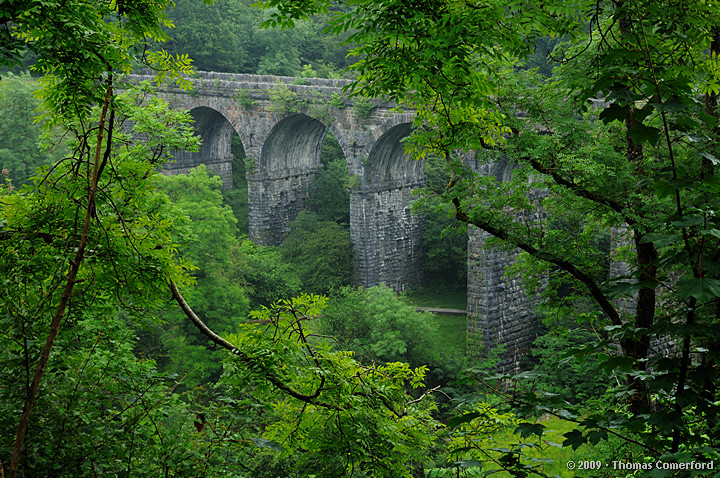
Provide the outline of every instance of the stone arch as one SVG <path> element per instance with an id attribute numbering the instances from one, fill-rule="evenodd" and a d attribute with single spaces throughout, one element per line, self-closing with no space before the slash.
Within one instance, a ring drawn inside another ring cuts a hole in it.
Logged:
<path id="1" fill-rule="evenodd" d="M 321 153 L 323 141 L 328 129 L 324 123 L 307 115 L 298 113 L 283 117 L 276 122 L 264 138 L 255 170 L 248 179 L 249 197 L 249 220 L 250 238 L 257 243 L 269 245 L 280 245 L 289 231 L 288 223 L 295 219 L 303 208 L 309 194 L 309 189 L 316 175 L 321 168 Z"/>
<path id="2" fill-rule="evenodd" d="M 243 119 L 238 114 L 237 108 L 234 107 L 235 102 L 230 98 L 224 98 L 210 97 L 201 95 L 199 96 L 184 96 L 180 99 L 172 101 L 176 106 L 190 112 L 194 119 L 194 112 L 204 110 L 211 110 L 220 115 L 231 124 L 243 143 L 244 148 L 249 146 L 249 139 L 243 126 Z"/>
<path id="3" fill-rule="evenodd" d="M 517 261 L 520 249 L 509 251 L 495 246 L 486 248 L 485 243 L 492 235 L 471 225 L 468 229 L 468 282 L 467 286 L 468 338 L 475 337 L 467 343 L 481 343 L 487 351 L 502 343 L 506 348 L 498 357 L 497 370 L 503 373 L 518 373 L 521 369 L 521 358 L 529 353 L 531 345 L 541 330 L 541 321 L 537 314 L 536 308 L 539 303 L 539 296 L 528 296 L 519 277 L 506 277 L 505 270 Z M 492 161 L 481 165 L 475 164 L 473 169 L 486 176 L 493 178 L 499 183 L 511 180 L 513 170 L 519 166 L 504 155 L 496 158 Z M 531 210 L 517 213 L 517 217 L 533 220 L 544 217 L 544 212 L 540 209 L 535 211 Z M 541 201 L 545 196 L 544 190 L 531 190 L 529 198 L 534 201 Z"/>
<path id="4" fill-rule="evenodd" d="M 302 171 L 316 168 L 320 161 L 320 154 L 327 127 L 320 121 L 303 114 L 294 114 L 285 117 L 278 121 L 272 128 L 263 144 L 258 165 L 258 169 L 268 174 L 280 171 Z"/>
<path id="5" fill-rule="evenodd" d="M 242 136 L 238 133 L 227 115 L 209 106 L 197 105 L 188 111 L 193 118 L 195 133 L 200 137 L 202 141 L 198 152 L 178 151 L 174 154 L 175 162 L 166 168 L 170 174 L 184 173 L 200 164 L 205 164 L 210 171 L 220 176 L 225 187 L 233 187 L 231 143 L 234 134 L 238 134 L 244 144 Z"/>
<path id="6" fill-rule="evenodd" d="M 414 113 L 404 113 L 391 116 L 388 120 L 381 124 L 373 130 L 372 139 L 373 144 L 375 143 L 390 130 L 398 126 L 405 124 L 411 125 L 415 118 Z"/>
<path id="7" fill-rule="evenodd" d="M 495 177 L 498 182 L 502 183 L 510 180 L 512 175 L 513 170 L 518 166 L 515 162 L 503 155 L 495 161 L 489 165 L 491 169 L 490 174 Z"/>
<path id="8" fill-rule="evenodd" d="M 351 221 L 351 236 L 356 258 L 356 283 L 370 286 L 383 283 L 397 291 L 402 291 L 423 282 L 421 235 L 425 225 L 422 218 L 411 213 L 410 206 L 413 199 L 412 190 L 424 184 L 423 162 L 411 160 L 406 154 L 403 141 L 412 131 L 412 123 L 396 118 L 377 129 L 364 168 L 362 185 L 352 190 L 350 207 Z"/>
<path id="9" fill-rule="evenodd" d="M 412 161 L 405 152 L 405 145 L 403 140 L 409 136 L 412 130 L 412 124 L 405 122 L 386 128 L 380 128 L 385 130 L 374 142 L 368 156 L 368 163 L 365 169 L 365 182 L 369 185 L 410 185 L 415 186 L 424 180 L 423 166 L 422 161 Z"/>

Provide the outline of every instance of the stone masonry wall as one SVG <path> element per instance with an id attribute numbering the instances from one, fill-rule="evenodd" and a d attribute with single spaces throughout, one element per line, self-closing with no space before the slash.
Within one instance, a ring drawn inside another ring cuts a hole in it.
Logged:
<path id="1" fill-rule="evenodd" d="M 282 177 L 270 178 L 266 176 L 249 178 L 248 185 L 248 197 L 254 199 L 253 206 L 249 211 L 250 239 L 258 243 L 268 245 L 280 245 L 289 232 L 289 222 L 293 221 L 302 210 L 309 194 L 310 187 L 318 170 L 310 170 Z"/>
<path id="2" fill-rule="evenodd" d="M 388 190 L 372 191 L 352 191 L 351 196 L 350 209 L 351 221 L 358 226 L 351 229 L 351 238 L 358 265 L 354 273 L 353 281 L 355 285 L 372 286 L 383 283 L 397 291 L 404 291 L 412 285 L 423 283 L 423 251 L 420 237 L 424 228 L 424 222 L 421 217 L 411 214 L 410 207 L 413 186 Z"/>
<path id="3" fill-rule="evenodd" d="M 504 346 L 504 352 L 499 355 L 498 371 L 505 373 L 515 373 L 519 371 L 522 357 L 530 352 L 530 346 L 541 331 L 541 321 L 535 311 L 540 298 L 528 296 L 519 277 L 506 277 L 506 269 L 515 262 L 520 251 L 505 252 L 495 247 L 485 248 L 485 242 L 491 235 L 475 227 L 469 227 L 468 234 L 468 346 L 473 347 L 481 343 L 485 352 L 489 352 L 499 345 Z M 476 171 L 487 176 L 494 176 L 499 182 L 508 179 L 513 167 L 511 163 L 506 160 L 480 165 L 470 159 L 469 164 Z M 539 209 L 525 216 L 532 220 L 544 220 L 545 212 Z M 544 196 L 544 191 L 532 191 L 533 201 L 540 201 Z"/>
<path id="4" fill-rule="evenodd" d="M 422 282 L 420 237 L 423 222 L 410 214 L 411 191 L 422 183 L 422 167 L 418 178 L 418 165 L 405 158 L 402 140 L 410 131 L 413 113 L 397 113 L 393 103 L 372 99 L 373 109 L 366 115 L 359 116 L 354 107 L 355 100 L 347 98 L 342 89 L 350 81 L 329 79 L 302 79 L 302 85 L 294 78 L 288 77 L 200 72 L 192 81 L 195 89 L 190 94 L 170 85 L 159 86 L 159 94 L 175 107 L 191 111 L 203 140 L 203 150 L 200 155 L 177 154 L 175 163 L 168 166 L 176 172 L 183 172 L 201 161 L 228 180 L 232 170 L 229 154 L 223 155 L 224 141 L 228 146 L 233 129 L 240 136 L 247 159 L 256 166 L 248 173 L 249 223 L 251 239 L 262 244 L 279 244 L 288 232 L 288 222 L 294 219 L 303 207 L 308 194 L 308 187 L 320 167 L 320 151 L 325 131 L 331 131 L 342 148 L 354 186 L 351 202 L 351 237 L 356 258 L 355 275 L 357 285 L 386 284 L 399 292 Z M 273 103 L 270 91 L 285 88 L 294 102 L 284 109 Z M 152 72 L 132 76 L 132 81 L 152 80 Z"/>
<path id="5" fill-rule="evenodd" d="M 499 356 L 498 371 L 505 373 L 514 373 L 520 371 L 520 359 L 530 351 L 530 346 L 540 331 L 540 321 L 535 312 L 538 299 L 528 297 L 519 278 L 505 278 L 505 270 L 517 258 L 517 252 L 505 252 L 496 248 L 484 249 L 484 244 L 489 235 L 483 231 L 470 226 L 468 248 L 468 343 L 472 345 L 481 341 L 485 351 L 491 351 L 498 345 L 504 346 L 504 352 Z"/>

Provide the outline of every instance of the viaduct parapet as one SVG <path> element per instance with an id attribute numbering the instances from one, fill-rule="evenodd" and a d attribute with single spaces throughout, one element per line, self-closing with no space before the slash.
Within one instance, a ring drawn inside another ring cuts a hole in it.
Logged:
<path id="1" fill-rule="evenodd" d="M 344 94 L 343 87 L 350 83 L 346 80 L 305 78 L 201 72 L 193 79 L 194 89 L 188 93 L 172 85 L 159 86 L 157 93 L 175 108 L 188 110 L 195 120 L 196 132 L 203 139 L 200 153 L 176 152 L 174 162 L 164 167 L 167 174 L 184 173 L 201 163 L 220 176 L 226 186 L 232 186 L 232 156 L 230 150 L 233 132 L 239 136 L 246 156 L 249 208 L 249 236 L 255 243 L 278 246 L 289 232 L 288 224 L 303 210 L 311 183 L 322 167 L 320 156 L 324 137 L 329 130 L 338 141 L 346 159 L 350 181 L 350 231 L 355 257 L 354 284 L 368 287 L 383 283 L 399 292 L 423 283 L 423 252 L 419 238 L 424 226 L 421 218 L 411 214 L 412 191 L 425 184 L 423 164 L 406 157 L 403 141 L 410 133 L 415 112 L 397 112 L 394 104 L 374 99 L 358 105 Z M 483 236 L 471 229 L 468 258 L 468 330 L 470 334 L 481 329 L 485 343 L 507 343 L 502 369 L 514 369 L 517 355 L 527 350 L 534 336 L 533 302 L 526 299 L 519 285 L 513 282 L 507 287 L 501 272 L 513 261 L 511 256 L 482 250 Z M 131 82 L 151 81 L 154 76 L 141 74 L 128 77 Z"/>

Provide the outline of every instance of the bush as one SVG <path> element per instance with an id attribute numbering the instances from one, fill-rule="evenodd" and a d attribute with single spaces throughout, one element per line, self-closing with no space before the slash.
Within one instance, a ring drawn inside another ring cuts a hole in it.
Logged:
<path id="1" fill-rule="evenodd" d="M 598 359 L 596 354 L 585 356 L 583 360 L 579 361 L 572 357 L 566 360 L 560 360 L 563 354 L 572 348 L 580 346 L 591 341 L 591 333 L 581 329 L 569 330 L 564 334 L 551 333 L 538 337 L 535 341 L 532 348 L 532 359 L 536 362 L 535 369 L 544 373 L 537 386 L 544 391 L 559 394 L 561 398 L 571 403 L 578 404 L 601 397 L 611 383 L 611 377 L 601 372 Z"/>
<path id="2" fill-rule="evenodd" d="M 233 279 L 242 284 L 250 300 L 250 305 L 253 310 L 264 306 L 268 306 L 282 299 L 293 297 L 300 292 L 302 284 L 297 272 L 293 266 L 284 262 L 280 251 L 274 247 L 256 245 L 246 237 L 241 240 L 239 247 L 233 252 Z"/>
<path id="3" fill-rule="evenodd" d="M 412 367 L 429 366 L 426 383 L 429 387 L 437 385 L 446 386 L 457 378 L 459 371 L 466 366 L 463 351 L 444 349 L 439 338 L 437 322 L 428 319 L 429 314 L 417 311 L 414 306 L 408 304 L 388 287 L 382 285 L 366 289 L 347 287 L 340 289 L 330 300 L 328 305 L 319 320 L 319 332 L 335 338 L 334 348 L 353 351 L 359 361 L 366 363 L 379 362 L 407 362 Z"/>
<path id="4" fill-rule="evenodd" d="M 308 202 L 308 206 L 324 221 L 330 221 L 345 225 L 349 224 L 349 180 L 347 167 L 344 156 L 327 164 L 325 168 L 318 176 L 314 182 Z"/>

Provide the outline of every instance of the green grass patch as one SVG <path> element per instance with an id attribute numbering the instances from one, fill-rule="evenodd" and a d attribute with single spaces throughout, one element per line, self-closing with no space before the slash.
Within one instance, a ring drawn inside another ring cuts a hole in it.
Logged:
<path id="1" fill-rule="evenodd" d="M 571 478 L 577 476 L 586 476 L 581 472 L 568 469 L 567 462 L 572 461 L 589 460 L 588 456 L 592 454 L 591 448 L 588 444 L 580 446 L 576 451 L 569 447 L 558 446 L 564 442 L 564 434 L 573 430 L 575 424 L 555 417 L 551 417 L 537 421 L 546 427 L 541 444 L 538 440 L 534 441 L 538 448 L 525 447 L 522 452 L 529 458 L 528 463 L 532 463 L 531 459 L 544 460 L 539 469 L 546 474 L 559 476 L 563 478 Z M 508 448 L 521 441 L 534 442 L 528 439 L 523 440 L 519 435 L 513 435 L 509 429 L 507 434 L 499 434 L 493 437 L 493 448 Z M 492 475 L 494 477 L 511 477 L 512 475 L 506 472 L 499 472 Z"/>
<path id="2" fill-rule="evenodd" d="M 442 286 L 435 284 L 429 284 L 428 286 L 422 287 L 416 287 L 404 294 L 405 299 L 410 303 L 418 307 L 448 308 L 453 309 L 466 309 L 467 305 L 467 290 L 453 287 Z"/>
<path id="3" fill-rule="evenodd" d="M 464 355 L 466 348 L 467 324 L 466 317 L 450 316 L 438 316 L 434 314 L 427 313 L 428 320 L 437 325 L 438 331 L 438 348 L 442 350 L 452 350 L 459 351 Z"/>

